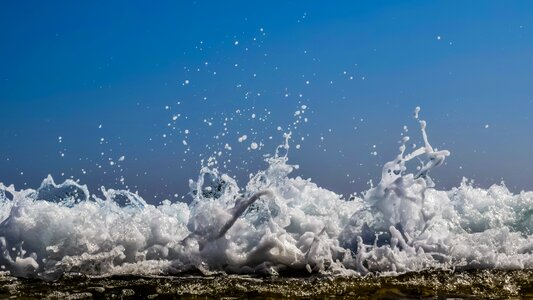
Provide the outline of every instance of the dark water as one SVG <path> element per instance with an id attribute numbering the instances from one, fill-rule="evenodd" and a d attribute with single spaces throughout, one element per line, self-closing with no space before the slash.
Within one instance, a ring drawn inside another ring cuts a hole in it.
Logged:
<path id="1" fill-rule="evenodd" d="M 418 299 L 435 298 L 439 299 L 456 298 L 486 299 L 519 298 L 533 299 L 533 271 L 480 271 L 466 272 L 426 271 L 395 276 L 372 276 L 345 278 L 331 277 L 289 277 L 259 278 L 227 275 L 210 277 L 191 276 L 177 277 L 119 277 L 91 278 L 83 276 L 70 276 L 54 282 L 0 276 L 0 298 L 23 299 L 195 299 L 269 299 L 278 298 L 301 299 L 322 299 L 329 298 L 352 299 Z"/>

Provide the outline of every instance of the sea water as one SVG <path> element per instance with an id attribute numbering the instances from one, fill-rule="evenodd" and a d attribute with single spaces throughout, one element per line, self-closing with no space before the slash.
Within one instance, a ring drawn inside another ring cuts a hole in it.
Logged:
<path id="1" fill-rule="evenodd" d="M 100 197 L 90 192 L 87 187 L 72 180 L 57 184 L 51 176 L 47 177 L 37 189 L 18 190 L 0 183 L 0 270 L 10 276 L 54 280 L 68 274 L 78 274 L 98 276 L 125 275 L 170 275 L 194 272 L 205 274 L 258 274 L 275 275 L 290 272 L 345 276 L 371 274 L 394 275 L 412 271 L 433 270 L 516 270 L 533 269 L 533 192 L 512 193 L 502 184 L 496 184 L 487 189 L 476 188 L 465 178 L 458 187 L 448 190 L 437 190 L 430 176 L 431 169 L 442 165 L 451 152 L 432 148 L 426 133 L 426 122 L 418 118 L 419 108 L 414 112 L 425 144 L 409 153 L 405 148 L 409 138 L 405 134 L 400 143 L 399 154 L 392 160 L 384 164 L 381 181 L 358 197 L 345 198 L 334 192 L 320 187 L 317 183 L 290 175 L 298 166 L 288 163 L 290 133 L 285 134 L 285 142 L 267 159 L 268 167 L 254 174 L 245 186 L 238 186 L 237 181 L 213 167 L 203 166 L 197 179 L 190 182 L 192 200 L 188 203 L 165 201 L 158 205 L 150 205 L 139 195 L 129 191 L 100 188 Z M 414 163 L 418 161 L 418 167 L 408 168 Z"/>

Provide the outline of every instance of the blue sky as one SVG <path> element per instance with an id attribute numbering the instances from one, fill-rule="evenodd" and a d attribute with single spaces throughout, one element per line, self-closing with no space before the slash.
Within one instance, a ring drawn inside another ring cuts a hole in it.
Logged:
<path id="1" fill-rule="evenodd" d="M 202 159 L 216 154 L 220 168 L 245 182 L 248 174 L 265 168 L 262 156 L 272 152 L 282 141 L 282 132 L 293 130 L 290 162 L 301 165 L 297 175 L 311 178 L 321 186 L 346 194 L 366 190 L 370 179 L 378 181 L 381 165 L 395 156 L 403 125 L 407 125 L 413 141 L 420 142 L 416 123 L 410 117 L 415 106 L 422 106 L 422 117 L 427 120 L 430 139 L 434 146 L 452 151 L 446 165 L 433 173 L 440 188 L 456 187 L 464 175 L 483 187 L 504 180 L 512 191 L 533 190 L 529 173 L 533 170 L 531 130 L 533 126 L 533 3 L 529 1 L 314 1 L 178 1 L 150 3 L 137 1 L 91 2 L 1 2 L 0 7 L 0 141 L 0 181 L 21 188 L 37 186 L 48 173 L 59 181 L 71 177 L 92 187 L 127 187 L 153 201 L 187 193 L 188 178 L 196 178 Z M 306 108 L 301 116 L 294 115 L 304 104 Z M 249 149 L 252 142 L 258 143 L 260 149 Z M 237 140 L 246 134 L 246 141 Z"/>

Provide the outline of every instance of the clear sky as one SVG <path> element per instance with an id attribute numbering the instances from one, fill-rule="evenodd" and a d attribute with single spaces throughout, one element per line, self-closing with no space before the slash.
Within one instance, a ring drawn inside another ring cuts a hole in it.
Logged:
<path id="1" fill-rule="evenodd" d="M 512 191 L 533 190 L 533 137 L 533 1 L 229 1 L 60 1 L 0 1 L 0 181 L 21 188 L 36 187 L 48 173 L 58 181 L 71 177 L 92 187 L 137 189 L 149 202 L 188 193 L 188 179 L 197 177 L 202 159 L 216 154 L 219 169 L 242 179 L 266 166 L 261 156 L 273 152 L 282 141 L 282 132 L 293 130 L 290 162 L 301 165 L 297 175 L 313 179 L 318 185 L 345 194 L 367 190 L 369 180 L 379 180 L 380 166 L 395 156 L 403 125 L 407 125 L 414 142 L 421 142 L 411 113 L 416 105 L 421 106 L 432 144 L 453 152 L 446 165 L 433 173 L 440 188 L 456 187 L 464 176 L 485 187 L 503 180 Z M 258 143 L 258 149 L 251 149 L 252 143 Z"/>

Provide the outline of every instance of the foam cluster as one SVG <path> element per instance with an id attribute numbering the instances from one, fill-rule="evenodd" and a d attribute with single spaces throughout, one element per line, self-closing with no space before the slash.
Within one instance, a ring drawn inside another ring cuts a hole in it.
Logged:
<path id="1" fill-rule="evenodd" d="M 446 191 L 436 190 L 429 174 L 432 168 L 442 165 L 450 151 L 433 149 L 427 138 L 425 121 L 418 120 L 425 145 L 406 155 L 407 137 L 403 137 L 399 155 L 393 160 L 384 164 L 381 181 L 361 196 L 347 199 L 308 180 L 290 175 L 297 166 L 288 163 L 289 134 L 274 156 L 267 158 L 268 167 L 252 176 L 245 187 L 239 187 L 234 179 L 212 167 L 202 167 L 198 180 L 190 182 L 192 200 L 188 203 L 164 201 L 158 205 L 148 204 L 141 196 L 126 190 L 101 189 L 98 195 L 90 193 L 87 187 L 70 180 L 58 185 L 49 175 L 38 189 L 17 190 L 12 186 L 0 185 L 0 269 L 15 276 L 54 280 L 67 273 L 77 273 L 99 276 L 123 274 L 134 275 L 178 274 L 188 272 L 278 275 L 287 272 L 306 272 L 345 276 L 370 273 L 394 274 L 431 268 L 448 269 L 533 269 L 533 192 L 512 193 L 502 184 L 485 189 L 477 188 L 464 179 L 459 187 Z M 406 163 L 420 157 L 421 164 L 415 172 L 409 172 Z"/>

